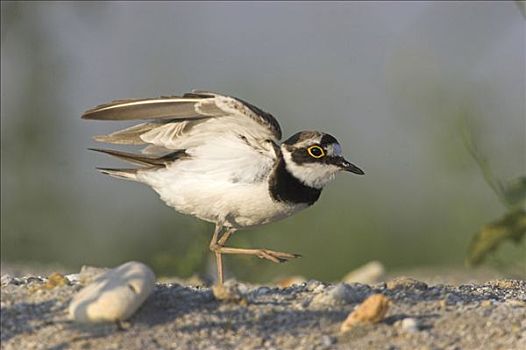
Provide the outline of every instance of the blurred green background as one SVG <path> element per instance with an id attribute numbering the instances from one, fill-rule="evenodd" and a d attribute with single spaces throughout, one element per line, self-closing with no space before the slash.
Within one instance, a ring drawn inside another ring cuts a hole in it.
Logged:
<path id="1" fill-rule="evenodd" d="M 216 91 L 244 98 L 279 118 L 286 138 L 298 130 L 319 129 L 337 136 L 347 157 L 366 171 L 366 176 L 341 175 L 325 189 L 317 204 L 292 218 L 250 231 L 240 231 L 229 241 L 232 246 L 262 247 L 303 254 L 303 259 L 279 265 L 247 257 L 228 256 L 225 260 L 231 274 L 242 280 L 261 281 L 296 273 L 312 279 L 334 280 L 369 260 L 379 260 L 390 270 L 427 266 L 448 267 L 462 266 L 472 236 L 484 225 L 507 212 L 485 181 L 463 138 L 467 130 L 499 179 L 514 179 L 526 173 L 525 69 L 525 23 L 520 4 L 513 2 L 300 2 L 289 3 L 195 2 L 139 3 L 1 2 L 1 257 L 3 263 L 58 264 L 74 272 L 83 264 L 111 266 L 130 260 L 140 260 L 152 265 L 159 274 L 184 276 L 213 272 L 208 246 L 213 226 L 179 214 L 162 203 L 153 191 L 142 185 L 113 179 L 97 173 L 94 167 L 121 165 L 116 161 L 86 150 L 95 144 L 90 137 L 123 127 L 118 124 L 82 121 L 79 116 L 88 108 L 114 99 L 178 95 L 195 88 Z M 518 245 L 503 243 L 488 261 L 499 269 L 523 270 L 526 265 L 526 241 Z"/>

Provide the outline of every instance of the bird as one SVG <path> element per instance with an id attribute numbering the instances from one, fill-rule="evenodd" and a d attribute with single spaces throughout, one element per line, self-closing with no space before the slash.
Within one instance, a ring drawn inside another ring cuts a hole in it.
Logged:
<path id="1" fill-rule="evenodd" d="M 108 134 L 93 137 L 98 142 L 120 145 L 139 145 L 143 147 L 139 154 L 104 148 L 89 148 L 134 164 L 133 168 L 96 168 L 102 173 L 117 178 L 138 182 L 151 187 L 167 205 L 179 212 L 216 224 L 208 249 L 215 255 L 217 269 L 217 283 L 222 286 L 224 279 L 222 255 L 227 254 L 251 255 L 278 263 L 299 257 L 301 255 L 265 249 L 234 248 L 226 245 L 227 241 L 236 231 L 261 226 L 290 216 L 314 204 L 319 198 L 323 188 L 341 171 L 362 175 L 364 171 L 343 157 L 341 145 L 334 136 L 324 132 L 309 130 L 297 132 L 281 143 L 282 133 L 280 125 L 274 116 L 239 98 L 207 91 L 193 90 L 180 96 L 165 96 L 157 98 L 118 100 L 97 106 L 84 112 L 81 119 L 115 121 L 141 121 L 140 123 Z"/>

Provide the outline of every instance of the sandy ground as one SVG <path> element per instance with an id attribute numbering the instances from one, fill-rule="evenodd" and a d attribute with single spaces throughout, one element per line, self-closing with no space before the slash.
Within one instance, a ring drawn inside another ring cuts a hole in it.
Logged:
<path id="1" fill-rule="evenodd" d="M 51 288 L 46 287 L 46 279 L 32 276 L 15 277 L 2 275 L 1 302 L 1 333 L 2 349 L 384 349 L 526 349 L 526 281 L 505 279 L 479 283 L 449 285 L 423 282 L 404 278 L 372 285 L 353 283 L 326 284 L 313 280 L 286 288 L 238 283 L 230 283 L 239 297 L 234 300 L 217 300 L 210 287 L 197 287 L 181 283 L 158 283 L 153 293 L 135 315 L 120 327 L 114 324 L 92 326 L 78 325 L 68 321 L 66 313 L 69 301 L 82 286 L 79 282 Z M 350 312 L 366 298 L 373 293 L 381 293 L 392 301 L 384 319 L 378 323 L 358 326 L 345 333 L 340 333 L 340 325 Z"/>

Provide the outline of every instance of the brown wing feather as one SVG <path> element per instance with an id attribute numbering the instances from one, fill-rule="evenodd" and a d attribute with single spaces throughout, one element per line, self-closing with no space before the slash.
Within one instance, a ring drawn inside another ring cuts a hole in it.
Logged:
<path id="1" fill-rule="evenodd" d="M 83 119 L 98 120 L 133 120 L 156 119 L 168 119 L 184 117 L 189 118 L 200 115 L 195 111 L 195 105 L 199 100 L 175 98 L 158 98 L 156 99 L 147 99 L 116 101 L 98 106 L 85 112 L 82 116 Z"/>
<path id="2" fill-rule="evenodd" d="M 101 105 L 87 111 L 82 115 L 82 119 L 103 120 L 155 120 L 159 122 L 176 122 L 182 120 L 194 120 L 234 115 L 249 118 L 268 130 L 278 141 L 281 137 L 281 129 L 276 119 L 270 114 L 241 99 L 203 91 L 194 91 L 181 96 L 129 100 L 121 100 Z"/>
<path id="3" fill-rule="evenodd" d="M 125 129 L 116 131 L 112 133 L 105 135 L 99 135 L 94 137 L 94 140 L 100 142 L 116 144 L 120 144 L 139 145 L 147 143 L 141 139 L 140 136 L 145 133 L 159 126 L 159 123 L 143 123 L 141 124 L 135 125 Z"/>
<path id="4" fill-rule="evenodd" d="M 107 154 L 129 162 L 141 165 L 145 165 L 159 167 L 165 167 L 167 164 L 179 159 L 186 157 L 186 154 L 184 150 L 180 150 L 158 157 L 154 157 L 131 153 L 113 150 L 105 149 L 99 149 L 89 148 L 90 150 Z"/>

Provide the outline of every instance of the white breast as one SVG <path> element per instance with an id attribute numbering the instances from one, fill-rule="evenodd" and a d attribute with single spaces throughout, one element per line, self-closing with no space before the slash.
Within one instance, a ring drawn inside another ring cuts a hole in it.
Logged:
<path id="1" fill-rule="evenodd" d="M 179 212 L 195 216 L 203 220 L 216 223 L 222 221 L 225 225 L 238 228 L 261 225 L 287 217 L 305 208 L 305 204 L 295 205 L 274 201 L 270 196 L 267 179 L 254 183 L 238 181 L 233 181 L 226 171 L 220 175 L 208 172 L 196 171 L 202 167 L 201 161 L 189 159 L 175 163 L 167 168 L 154 171 L 143 172 L 139 175 L 138 179 L 152 187 L 166 204 L 173 207 Z M 232 169 L 232 174 L 238 174 L 241 169 Z"/>

